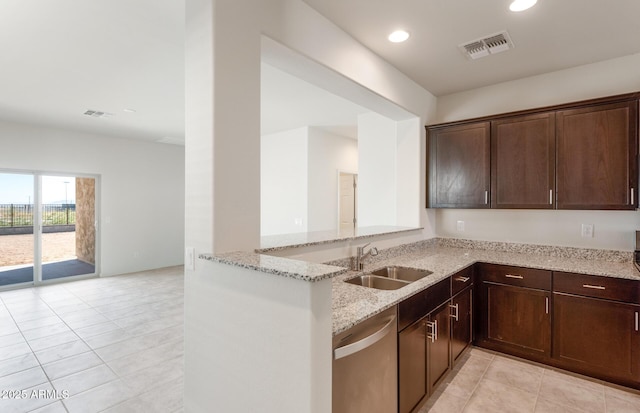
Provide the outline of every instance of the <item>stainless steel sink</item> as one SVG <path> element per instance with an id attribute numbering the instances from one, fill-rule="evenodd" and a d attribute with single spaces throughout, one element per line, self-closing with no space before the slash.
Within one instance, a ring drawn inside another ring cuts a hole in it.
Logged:
<path id="1" fill-rule="evenodd" d="M 367 274 L 344 281 L 351 284 L 363 286 L 376 289 L 385 290 L 392 290 L 399 289 L 411 283 L 406 281 L 373 275 Z"/>
<path id="2" fill-rule="evenodd" d="M 423 278 L 428 275 L 432 274 L 431 271 L 405 267 L 395 266 L 387 266 L 389 267 L 384 267 L 371 272 L 372 276 L 373 275 L 384 277 L 395 280 L 407 281 L 408 282 L 413 282 Z"/>

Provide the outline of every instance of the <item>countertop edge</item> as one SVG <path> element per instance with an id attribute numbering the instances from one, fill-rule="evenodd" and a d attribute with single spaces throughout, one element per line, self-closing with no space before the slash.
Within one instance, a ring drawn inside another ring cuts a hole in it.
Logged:
<path id="1" fill-rule="evenodd" d="M 199 254 L 198 258 L 202 260 L 210 261 L 253 270 L 259 272 L 280 276 L 308 282 L 315 282 L 335 277 L 348 271 L 347 268 L 340 267 L 323 264 L 318 264 L 304 261 L 247 252 L 238 251 L 229 253 L 215 254 Z"/>

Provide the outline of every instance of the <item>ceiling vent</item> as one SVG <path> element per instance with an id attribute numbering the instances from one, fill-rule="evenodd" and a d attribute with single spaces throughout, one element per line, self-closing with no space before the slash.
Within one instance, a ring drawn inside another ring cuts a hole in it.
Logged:
<path id="1" fill-rule="evenodd" d="M 89 110 L 84 111 L 84 115 L 96 118 L 109 118 L 113 116 L 115 116 L 111 113 L 101 111 Z"/>
<path id="2" fill-rule="evenodd" d="M 498 33 L 460 45 L 459 47 L 468 59 L 473 60 L 493 54 L 499 53 L 513 48 L 514 46 L 507 32 L 503 30 L 503 32 Z"/>

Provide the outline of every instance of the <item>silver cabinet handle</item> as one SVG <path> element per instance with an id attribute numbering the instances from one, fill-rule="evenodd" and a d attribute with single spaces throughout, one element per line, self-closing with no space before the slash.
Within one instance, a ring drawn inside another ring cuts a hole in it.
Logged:
<path id="1" fill-rule="evenodd" d="M 432 322 L 428 322 L 426 323 L 427 327 L 431 329 L 431 333 L 428 333 L 427 336 L 431 341 L 433 343 L 437 340 L 438 336 L 438 332 L 437 319 Z"/>
<path id="2" fill-rule="evenodd" d="M 635 313 L 635 331 L 639 331 L 639 313 L 637 310 Z"/>
<path id="3" fill-rule="evenodd" d="M 459 304 L 454 304 L 456 305 L 450 304 L 449 306 L 450 308 L 455 310 L 455 312 L 454 314 L 450 314 L 451 317 L 455 319 L 455 321 L 458 321 L 459 319 Z"/>
<path id="4" fill-rule="evenodd" d="M 550 189 L 549 194 L 549 204 L 552 205 L 553 203 L 553 189 Z"/>
<path id="5" fill-rule="evenodd" d="M 485 204 L 488 204 L 488 192 L 489 191 L 485 190 Z"/>
<path id="6" fill-rule="evenodd" d="M 548 314 L 549 314 L 549 297 L 545 297 L 545 313 Z"/>
<path id="7" fill-rule="evenodd" d="M 631 191 L 631 205 L 633 206 L 635 203 L 634 189 L 632 186 Z"/>
<path id="8" fill-rule="evenodd" d="M 470 277 L 469 277 L 460 276 L 455 278 L 455 281 L 459 281 L 465 283 L 469 281 L 470 279 Z"/>
<path id="9" fill-rule="evenodd" d="M 334 359 L 337 360 L 348 356 L 365 349 L 376 343 L 393 330 L 396 317 L 395 315 L 390 317 L 388 321 L 381 329 L 370 335 L 356 342 L 334 349 Z"/>
<path id="10" fill-rule="evenodd" d="M 605 290 L 606 288 L 607 287 L 597 285 L 583 284 L 584 289 L 585 288 L 601 290 Z"/>
<path id="11" fill-rule="evenodd" d="M 504 276 L 508 278 L 519 279 L 523 279 L 524 277 L 520 275 L 517 275 L 507 274 Z"/>

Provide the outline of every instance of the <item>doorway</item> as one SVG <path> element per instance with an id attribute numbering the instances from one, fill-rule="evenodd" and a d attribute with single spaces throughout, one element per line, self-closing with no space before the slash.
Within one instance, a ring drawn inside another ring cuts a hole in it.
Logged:
<path id="1" fill-rule="evenodd" d="M 0 177 L 0 258 L 0 287 L 45 283 L 64 278 L 96 275 L 96 178 L 72 175 L 32 174 L 1 172 Z"/>
<path id="2" fill-rule="evenodd" d="M 357 224 L 357 174 L 344 172 L 339 172 L 338 199 L 339 230 L 341 234 L 355 231 Z"/>

